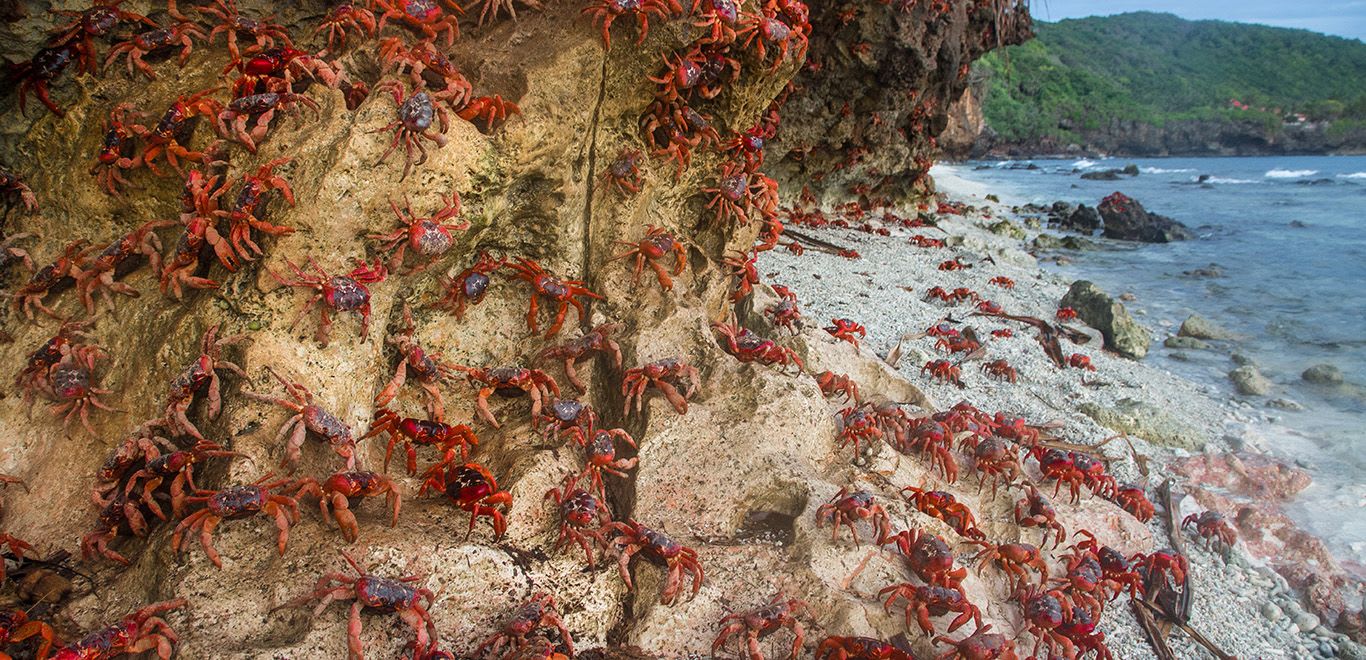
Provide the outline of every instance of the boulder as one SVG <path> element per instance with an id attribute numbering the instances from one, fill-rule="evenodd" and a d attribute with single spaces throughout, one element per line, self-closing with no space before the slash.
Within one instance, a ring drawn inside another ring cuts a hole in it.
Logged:
<path id="1" fill-rule="evenodd" d="M 1252 396 L 1259 396 L 1267 394 L 1272 389 L 1272 383 L 1262 375 L 1256 366 L 1246 365 L 1235 369 L 1229 372 L 1228 376 L 1237 391 L 1241 394 Z"/>
<path id="2" fill-rule="evenodd" d="M 1225 276 L 1223 267 L 1215 263 L 1211 263 L 1206 266 L 1182 272 L 1183 276 L 1194 278 L 1217 278 Z"/>
<path id="3" fill-rule="evenodd" d="M 1026 237 L 1026 233 L 1022 228 L 1007 220 L 1001 220 L 988 227 L 988 230 L 995 234 L 1017 239 L 1022 240 Z"/>
<path id="4" fill-rule="evenodd" d="M 1140 175 L 1140 170 L 1136 164 L 1130 163 L 1120 170 L 1123 174 L 1133 177 Z"/>
<path id="5" fill-rule="evenodd" d="M 1077 236 L 1067 236 L 1062 238 L 1060 244 L 1062 248 L 1077 251 L 1086 251 L 1099 249 L 1100 245 L 1093 241 Z"/>
<path id="6" fill-rule="evenodd" d="M 1202 340 L 1193 337 L 1173 336 L 1164 340 L 1163 345 L 1168 348 L 1177 349 L 1182 349 L 1205 350 L 1212 348 L 1210 344 Z"/>
<path id="7" fill-rule="evenodd" d="M 1061 238 L 1047 234 L 1040 234 L 1034 238 L 1031 244 L 1034 248 L 1044 250 L 1051 250 L 1060 249 L 1062 246 Z"/>
<path id="8" fill-rule="evenodd" d="M 1081 204 L 1058 223 L 1063 229 L 1080 232 L 1089 235 L 1101 228 L 1102 219 L 1097 209 Z"/>
<path id="9" fill-rule="evenodd" d="M 1335 365 L 1324 363 L 1311 366 L 1301 374 L 1301 378 L 1307 382 L 1323 385 L 1333 385 L 1342 384 L 1345 380 L 1343 372 Z"/>
<path id="10" fill-rule="evenodd" d="M 1207 340 L 1229 340 L 1234 338 L 1233 334 L 1213 322 L 1198 315 L 1193 314 L 1184 321 L 1178 331 L 1178 336 Z"/>
<path id="11" fill-rule="evenodd" d="M 1122 399 L 1109 406 L 1091 402 L 1082 403 L 1077 409 L 1100 424 L 1117 432 L 1130 434 L 1157 445 L 1190 450 L 1199 450 L 1208 442 L 1204 434 L 1169 415 L 1165 410 L 1147 402 L 1134 399 Z"/>
<path id="12" fill-rule="evenodd" d="M 1115 169 L 1107 169 L 1109 170 L 1096 171 L 1084 173 L 1079 177 L 1084 180 L 1113 181 L 1121 180 L 1122 171 Z"/>
<path id="13" fill-rule="evenodd" d="M 1139 202 L 1117 191 L 1103 199 L 1098 209 L 1104 223 L 1104 236 L 1112 239 L 1144 242 L 1163 243 L 1194 238 L 1194 234 L 1184 225 L 1168 217 L 1147 212 Z"/>
<path id="14" fill-rule="evenodd" d="M 1075 281 L 1058 305 L 1065 307 L 1071 307 L 1077 311 L 1078 318 L 1102 333 L 1106 347 L 1125 357 L 1141 360 L 1147 353 L 1151 339 L 1150 333 L 1131 317 L 1123 305 L 1089 281 Z"/>

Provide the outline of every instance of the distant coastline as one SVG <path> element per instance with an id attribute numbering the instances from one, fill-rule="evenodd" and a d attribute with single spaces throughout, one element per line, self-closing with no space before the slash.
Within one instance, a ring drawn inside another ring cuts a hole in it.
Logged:
<path id="1" fill-rule="evenodd" d="M 1160 127 L 1134 122 L 1122 122 L 1103 130 L 1085 131 L 1079 140 L 1066 140 L 1050 137 L 1011 141 L 1003 139 L 985 125 L 967 150 L 954 154 L 954 159 L 998 159 L 1092 157 L 1141 158 L 1190 157 L 1366 155 L 1366 125 L 1341 126 L 1333 122 L 1306 122 L 1302 124 L 1286 124 L 1275 130 L 1267 130 L 1264 125 L 1208 121 L 1190 121 Z"/>

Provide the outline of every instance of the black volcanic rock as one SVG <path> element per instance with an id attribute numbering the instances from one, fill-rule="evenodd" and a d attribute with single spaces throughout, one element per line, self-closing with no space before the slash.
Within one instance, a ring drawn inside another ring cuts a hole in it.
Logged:
<path id="1" fill-rule="evenodd" d="M 1111 239 L 1157 243 L 1163 243 L 1194 238 L 1194 234 L 1183 224 L 1168 217 L 1147 212 L 1139 202 L 1119 192 L 1115 192 L 1103 200 L 1098 208 L 1099 213 L 1104 223 L 1103 235 Z"/>

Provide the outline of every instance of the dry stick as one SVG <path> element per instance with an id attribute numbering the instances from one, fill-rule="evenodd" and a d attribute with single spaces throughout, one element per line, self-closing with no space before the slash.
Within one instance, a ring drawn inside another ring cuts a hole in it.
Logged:
<path id="1" fill-rule="evenodd" d="M 1162 500 L 1166 509 L 1165 526 L 1174 549 L 1183 557 L 1187 554 L 1183 537 L 1176 521 L 1177 512 L 1172 491 L 1174 480 L 1168 477 L 1159 488 L 1159 496 Z M 1184 624 L 1188 622 L 1191 609 L 1191 602 L 1193 595 L 1193 588 L 1192 577 L 1187 570 L 1186 580 L 1183 585 L 1174 618 L 1177 623 Z"/>
<path id="2" fill-rule="evenodd" d="M 783 235 L 791 237 L 819 251 L 825 251 L 835 255 L 847 249 L 838 245 L 795 231 L 790 228 L 784 228 Z"/>
<path id="3" fill-rule="evenodd" d="M 1237 660 L 1237 656 L 1232 655 L 1225 652 L 1187 623 L 1178 622 L 1175 624 L 1184 631 L 1194 640 L 1203 646 L 1220 660 Z M 1137 610 L 1140 614 L 1140 619 L 1150 618 L 1151 615 L 1166 616 L 1155 604 L 1139 600 L 1134 602 L 1136 607 L 1142 605 Z"/>
<path id="4" fill-rule="evenodd" d="M 1150 610 L 1146 601 L 1135 599 L 1130 602 L 1148 641 L 1160 660 L 1176 660 L 1176 656 L 1166 642 L 1165 634 L 1154 618 L 1154 613 Z"/>

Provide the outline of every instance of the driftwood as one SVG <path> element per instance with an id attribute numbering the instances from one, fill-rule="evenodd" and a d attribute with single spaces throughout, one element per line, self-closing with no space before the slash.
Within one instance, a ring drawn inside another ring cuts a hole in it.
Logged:
<path id="1" fill-rule="evenodd" d="M 839 245 L 796 231 L 786 226 L 781 235 L 792 238 L 798 242 L 803 243 L 806 247 L 831 254 L 838 254 L 847 250 Z"/>

